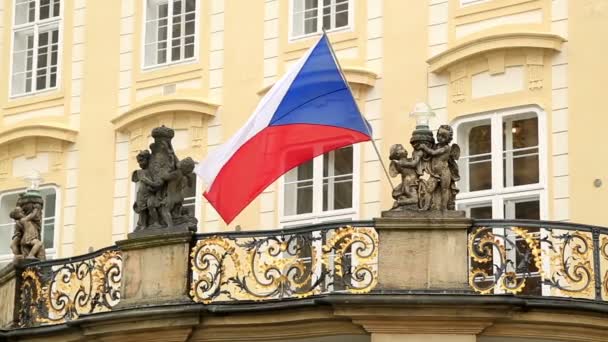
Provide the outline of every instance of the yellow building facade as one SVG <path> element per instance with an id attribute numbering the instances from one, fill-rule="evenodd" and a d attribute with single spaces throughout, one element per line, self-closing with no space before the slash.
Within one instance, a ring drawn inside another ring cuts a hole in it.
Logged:
<path id="1" fill-rule="evenodd" d="M 417 102 L 427 102 L 437 115 L 432 125 L 453 124 L 457 142 L 464 148 L 465 178 L 460 184 L 459 207 L 483 218 L 515 218 L 517 210 L 534 218 L 608 225 L 608 217 L 600 208 L 608 197 L 604 172 L 608 158 L 591 150 L 594 139 L 601 139 L 605 119 L 601 114 L 601 96 L 596 81 L 602 79 L 606 7 L 602 1 L 533 0 L 443 1 L 333 1 L 326 7 L 305 1 L 185 1 L 182 8 L 168 8 L 168 3 L 138 0 L 108 1 L 4 1 L 0 4 L 2 60 L 0 148 L 0 188 L 2 192 L 2 237 L 10 237 L 11 225 L 5 214 L 32 169 L 40 172 L 53 209 L 48 205 L 45 234 L 50 255 L 62 258 L 112 244 L 133 229 L 131 172 L 137 168 L 134 155 L 147 147 L 151 128 L 163 124 L 176 130 L 175 145 L 179 155 L 202 160 L 208 151 L 223 142 L 243 124 L 267 90 L 315 40 L 324 24 L 360 108 L 373 127 L 374 137 L 384 157 L 393 143 L 406 143 L 414 124 L 408 114 Z M 347 152 L 348 174 L 335 200 L 337 207 L 319 205 L 323 190 L 320 160 L 301 171 L 307 183 L 293 182 L 293 172 L 266 189 L 229 227 L 202 198 L 203 184 L 190 190 L 191 206 L 200 222 L 200 232 L 266 229 L 338 219 L 366 219 L 375 217 L 391 205 L 390 187 L 370 143 L 364 143 Z M 508 125 L 512 132 L 524 128 L 526 136 L 517 141 L 503 132 Z M 3 249 L 3 260 L 11 259 L 7 249 Z M 293 205 L 298 195 L 303 203 Z"/>
<path id="2" fill-rule="evenodd" d="M 451 341 L 456 342 L 607 341 L 608 243 L 607 185 L 608 155 L 599 151 L 608 119 L 603 113 L 602 81 L 608 77 L 604 62 L 608 53 L 608 1 L 597 0 L 0 0 L 0 169 L 0 266 L 9 263 L 14 221 L 8 217 L 20 194 L 37 174 L 43 179 L 39 189 L 45 200 L 43 236 L 48 262 L 0 268 L 0 340 L 14 341 L 155 341 Z M 136 188 L 131 175 L 139 168 L 135 156 L 152 142 L 151 129 L 163 125 L 174 129 L 173 148 L 180 159 L 189 156 L 199 162 L 241 128 L 271 86 L 316 42 L 325 29 L 361 112 L 370 123 L 383 162 L 369 141 L 328 153 L 290 171 L 265 190 L 228 226 L 202 195 L 206 186 L 200 182 L 184 190 L 185 206 L 198 220 L 198 235 L 180 233 L 160 238 L 126 239 L 138 220 L 132 209 Z M 409 140 L 417 122 L 408 114 L 426 103 L 435 115 L 429 124 L 434 132 L 441 124 L 450 124 L 462 152 L 456 206 L 470 218 L 408 219 L 381 217 L 393 205 L 392 186 L 383 170 L 392 145 L 400 143 L 411 152 Z"/>

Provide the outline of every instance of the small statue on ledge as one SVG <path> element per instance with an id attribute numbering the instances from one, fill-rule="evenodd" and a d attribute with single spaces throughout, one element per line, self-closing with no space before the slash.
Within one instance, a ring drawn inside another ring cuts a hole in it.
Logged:
<path id="1" fill-rule="evenodd" d="M 407 158 L 407 152 L 401 144 L 392 145 L 390 152 L 390 175 L 394 177 L 401 174 L 401 183 L 393 188 L 392 196 L 395 201 L 392 208 L 389 212 L 407 211 L 412 212 L 423 212 L 428 211 L 443 212 L 455 210 L 455 199 L 458 189 L 455 184 L 459 179 L 459 172 L 457 161 L 460 156 L 460 147 L 456 144 L 452 144 L 453 134 L 453 129 L 447 125 L 440 126 L 436 134 L 436 142 L 428 125 L 428 118 L 434 114 L 427 108 L 420 109 L 417 104 L 417 111 L 411 114 L 417 118 L 417 126 L 411 137 L 410 142 L 413 148 L 412 158 Z"/>
<path id="2" fill-rule="evenodd" d="M 173 129 L 163 126 L 151 130 L 154 141 L 150 146 L 150 151 L 146 150 L 142 151 L 136 156 L 140 169 L 133 172 L 132 179 L 138 186 L 136 198 L 132 208 L 139 216 L 138 222 L 135 231 L 150 229 L 161 229 L 161 228 L 196 231 L 197 220 L 182 207 L 184 197 L 183 193 L 186 188 L 194 186 L 195 178 L 193 171 L 195 162 L 189 157 L 180 161 L 174 152 L 171 141 L 174 136 Z"/>
<path id="3" fill-rule="evenodd" d="M 41 261 L 46 259 L 44 246 L 41 238 L 42 224 L 42 217 L 43 199 L 37 189 L 30 188 L 24 193 L 20 194 L 15 207 L 9 215 L 11 219 L 15 220 L 14 233 L 10 247 L 14 255 L 14 261 L 28 260 Z"/>

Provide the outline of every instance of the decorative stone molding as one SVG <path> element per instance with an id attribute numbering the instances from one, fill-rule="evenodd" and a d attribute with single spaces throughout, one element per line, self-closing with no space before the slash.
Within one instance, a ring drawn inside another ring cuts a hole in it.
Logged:
<path id="1" fill-rule="evenodd" d="M 24 124 L 7 128 L 1 131 L 0 132 L 0 146 L 26 137 L 45 137 L 68 142 L 73 143 L 76 141 L 77 131 L 62 125 L 54 124 L 35 124 L 32 123 L 28 124 Z"/>
<path id="2" fill-rule="evenodd" d="M 451 71 L 450 76 L 450 86 L 452 101 L 454 103 L 463 103 L 466 99 L 465 89 L 467 82 L 467 76 L 466 67 L 462 66 Z"/>
<path id="3" fill-rule="evenodd" d="M 567 40 L 557 34 L 534 32 L 510 32 L 485 36 L 467 41 L 457 45 L 427 60 L 431 72 L 436 73 L 440 73 L 446 70 L 450 66 L 476 55 L 490 51 L 499 49 L 526 48 L 539 48 L 560 51 L 562 43 Z"/>
<path id="4" fill-rule="evenodd" d="M 353 93 L 354 99 L 359 99 L 363 91 L 374 86 L 378 75 L 372 71 L 368 69 L 359 67 L 352 67 L 346 66 L 342 68 L 344 76 L 349 84 Z M 258 91 L 257 93 L 259 96 L 263 96 L 274 86 L 274 82 Z"/>
<path id="5" fill-rule="evenodd" d="M 188 97 L 181 95 L 171 96 L 155 97 L 134 107 L 128 111 L 112 119 L 111 122 L 114 124 L 117 131 L 121 131 L 125 130 L 131 125 L 137 121 L 158 115 L 175 112 L 181 112 L 192 113 L 214 117 L 219 105 L 200 98 L 192 97 Z"/>
<path id="6" fill-rule="evenodd" d="M 539 49 L 535 49 L 530 51 L 526 54 L 526 63 L 528 70 L 528 88 L 531 90 L 537 90 L 543 88 L 543 67 L 544 69 L 543 51 Z"/>

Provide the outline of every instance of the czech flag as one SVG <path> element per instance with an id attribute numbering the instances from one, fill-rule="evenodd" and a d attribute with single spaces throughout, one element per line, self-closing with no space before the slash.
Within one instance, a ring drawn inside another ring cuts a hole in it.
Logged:
<path id="1" fill-rule="evenodd" d="M 207 187 L 204 195 L 226 223 L 230 223 L 247 205 L 269 185 L 291 169 L 329 151 L 371 139 L 371 129 L 361 114 L 333 53 L 328 37 L 324 33 L 321 38 L 263 97 L 252 115 L 243 127 L 224 144 L 213 150 L 195 171 L 203 180 Z"/>

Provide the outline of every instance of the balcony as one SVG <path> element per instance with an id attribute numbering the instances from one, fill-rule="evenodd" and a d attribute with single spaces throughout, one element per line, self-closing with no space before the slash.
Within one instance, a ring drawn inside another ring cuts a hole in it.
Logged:
<path id="1" fill-rule="evenodd" d="M 325 338 L 329 341 L 356 340 L 366 341 L 375 334 L 435 334 L 476 336 L 478 341 L 490 341 L 494 338 L 523 338 L 527 340 L 606 341 L 608 325 L 608 228 L 550 221 L 502 220 L 419 221 L 408 219 L 386 220 L 378 219 L 373 221 L 343 222 L 280 230 L 233 232 L 195 235 L 184 233 L 127 241 L 83 256 L 7 267 L 0 272 L 0 339 L 20 340 L 41 336 L 54 336 L 60 340 L 138 340 L 154 336 L 158 340 L 226 341 L 237 340 L 294 340 L 301 338 Z"/>

